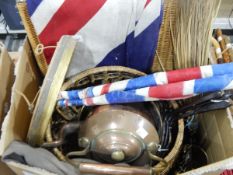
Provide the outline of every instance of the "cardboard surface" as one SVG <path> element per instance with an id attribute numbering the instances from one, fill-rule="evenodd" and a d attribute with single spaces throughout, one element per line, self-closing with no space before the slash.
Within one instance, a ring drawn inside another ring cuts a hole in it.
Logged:
<path id="1" fill-rule="evenodd" d="M 16 78 L 12 90 L 11 101 L 11 105 L 6 117 L 4 120 L 3 125 L 1 130 L 2 132 L 0 143 L 0 157 L 4 151 L 13 140 L 17 140 L 26 141 L 26 137 L 31 118 L 32 114 L 29 110 L 26 102 L 21 93 L 24 94 L 27 99 L 31 102 L 33 101 L 38 91 L 41 84 L 41 79 L 40 74 L 33 58 L 32 52 L 28 42 L 26 42 L 21 56 L 18 61 L 15 70 Z M 34 167 L 32 167 L 11 161 L 6 164 L 18 175 L 55 175 L 45 170 Z"/>
<path id="2" fill-rule="evenodd" d="M 226 110 L 223 110 L 219 111 L 211 112 L 207 114 L 200 118 L 201 128 L 201 133 L 203 133 L 203 138 L 201 139 L 205 140 L 205 150 L 206 150 L 209 157 L 209 163 L 211 163 L 228 158 L 232 156 L 233 156 L 233 144 L 232 140 L 233 136 L 233 129 L 231 128 L 230 121 L 227 117 L 227 115 Z"/>
<path id="3" fill-rule="evenodd" d="M 199 115 L 200 127 L 201 139 L 203 143 L 205 149 L 208 155 L 209 160 L 208 161 L 209 165 L 181 174 L 183 175 L 218 175 L 226 169 L 233 169 L 233 144 L 232 140 L 233 136 L 233 130 L 230 123 L 229 119 L 227 118 L 227 114 L 226 110 L 218 110 L 220 111 L 215 111 L 204 114 L 200 116 Z"/>
<path id="4" fill-rule="evenodd" d="M 3 175 L 1 174 L 6 175 L 15 175 L 15 173 L 4 163 L 0 161 L 0 174 Z"/>
<path id="5" fill-rule="evenodd" d="M 11 59 L 14 63 L 15 65 L 19 59 L 20 56 L 21 58 L 21 52 L 9 52 L 9 54 L 11 58 Z"/>
<path id="6" fill-rule="evenodd" d="M 211 164 L 210 164 L 206 166 L 190 171 L 189 171 L 185 173 L 180 174 L 182 175 L 220 175 L 224 170 L 229 169 L 229 170 L 233 168 L 233 157 L 227 159 Z"/>
<path id="7" fill-rule="evenodd" d="M 6 49 L 0 45 L 0 126 L 1 128 L 1 124 L 6 114 L 9 109 L 10 105 L 10 100 L 11 88 L 13 84 L 14 78 L 14 65 Z"/>
<path id="8" fill-rule="evenodd" d="M 34 62 L 30 48 L 28 42 L 26 42 L 23 50 L 22 55 L 17 64 L 15 72 L 16 72 L 16 79 L 12 89 L 11 104 L 10 109 L 3 123 L 2 128 L 2 133 L 0 143 L 0 154 L 2 155 L 3 152 L 12 140 L 25 140 L 32 113 L 30 113 L 29 108 L 25 100 L 22 95 L 23 93 L 27 99 L 32 102 L 35 97 L 36 93 L 38 92 L 40 83 L 41 83 L 40 76 Z"/>

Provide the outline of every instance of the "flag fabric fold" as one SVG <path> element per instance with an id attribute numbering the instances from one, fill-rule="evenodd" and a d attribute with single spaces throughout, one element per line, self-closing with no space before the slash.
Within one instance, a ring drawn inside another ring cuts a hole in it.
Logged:
<path id="1" fill-rule="evenodd" d="M 67 73 L 67 77 L 72 76 L 84 70 L 98 66 L 119 65 L 136 69 L 144 72 L 148 72 L 152 65 L 155 51 L 157 44 L 159 31 L 162 19 L 162 4 L 161 0 L 100 0 L 97 1 L 93 0 L 58 0 L 54 1 L 48 0 L 27 0 L 27 4 L 30 17 L 41 43 L 45 46 L 55 46 L 63 34 L 64 35 L 72 35 L 76 38 L 78 43 L 74 55 Z M 50 63 L 54 50 L 53 48 L 48 48 L 44 50 L 44 54 L 48 63 Z"/>

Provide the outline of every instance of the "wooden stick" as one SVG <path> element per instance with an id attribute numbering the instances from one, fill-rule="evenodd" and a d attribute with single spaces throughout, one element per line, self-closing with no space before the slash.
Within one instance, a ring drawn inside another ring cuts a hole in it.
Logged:
<path id="1" fill-rule="evenodd" d="M 226 44 L 224 39 L 223 38 L 222 32 L 221 29 L 216 29 L 216 33 L 217 39 L 220 45 L 222 51 L 224 51 L 226 48 Z M 225 63 L 231 62 L 229 53 L 227 52 L 223 52 L 223 59 Z"/>

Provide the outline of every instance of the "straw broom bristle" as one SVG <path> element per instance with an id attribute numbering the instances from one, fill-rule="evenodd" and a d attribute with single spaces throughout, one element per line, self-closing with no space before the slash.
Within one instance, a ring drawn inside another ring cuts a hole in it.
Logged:
<path id="1" fill-rule="evenodd" d="M 212 23 L 216 16 L 221 2 L 221 0 L 178 0 L 177 11 L 177 17 L 175 26 L 172 28 L 171 26 L 172 37 L 174 48 L 176 67 L 174 68 L 184 68 L 203 65 L 208 64 L 208 59 L 210 44 L 212 33 Z"/>

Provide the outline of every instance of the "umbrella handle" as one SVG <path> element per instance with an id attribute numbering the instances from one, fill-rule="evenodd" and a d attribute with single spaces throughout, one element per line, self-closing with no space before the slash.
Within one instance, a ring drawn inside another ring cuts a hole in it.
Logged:
<path id="1" fill-rule="evenodd" d="M 202 106 L 198 109 L 193 109 L 188 111 L 184 111 L 182 114 L 182 112 L 178 114 L 178 118 L 180 119 L 182 118 L 186 118 L 190 116 L 203 113 L 212 111 L 217 110 L 225 109 L 233 105 L 228 101 L 226 100 L 221 100 L 223 101 L 214 102 L 210 102 Z"/>
<path id="2" fill-rule="evenodd" d="M 233 105 L 231 101 L 232 100 L 228 100 L 233 97 L 233 93 L 230 91 L 226 91 L 225 93 L 221 92 L 213 93 L 207 95 L 193 102 L 178 109 L 174 111 L 173 110 L 173 115 L 180 119 L 181 118 L 185 118 L 193 115 L 211 111 L 216 110 L 224 109 Z"/>

